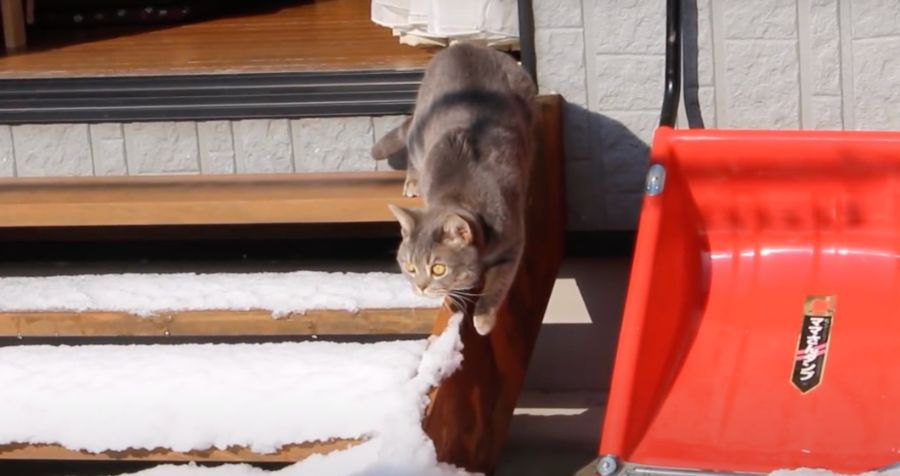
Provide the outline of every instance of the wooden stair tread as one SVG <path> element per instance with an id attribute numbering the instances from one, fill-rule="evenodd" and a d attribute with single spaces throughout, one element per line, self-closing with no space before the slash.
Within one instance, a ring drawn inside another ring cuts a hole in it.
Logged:
<path id="1" fill-rule="evenodd" d="M 244 447 L 230 447 L 226 449 L 214 449 L 185 452 L 179 452 L 161 448 L 149 450 L 143 449 L 132 449 L 125 451 L 109 451 L 94 453 L 69 449 L 59 445 L 45 444 L 16 444 L 0 445 L 0 459 L 35 460 L 151 461 L 166 462 L 194 461 L 237 462 L 260 463 L 267 462 L 290 463 L 302 460 L 313 455 L 322 455 L 335 451 L 344 450 L 362 443 L 365 440 L 351 439 L 334 439 L 324 442 L 312 442 L 286 445 L 275 453 L 258 453 Z"/>
<path id="2" fill-rule="evenodd" d="M 0 337 L 118 337 L 189 336 L 269 336 L 286 335 L 303 336 L 322 335 L 429 335 L 439 312 L 437 308 L 397 308 L 393 309 L 362 309 L 357 311 L 337 310 L 313 310 L 274 319 L 270 311 L 259 310 L 243 311 L 174 311 L 148 317 L 142 317 L 124 312 L 87 311 L 79 312 L 0 312 Z"/>
<path id="3" fill-rule="evenodd" d="M 288 223 L 371 223 L 396 221 L 387 208 L 388 203 L 409 206 L 419 206 L 420 200 L 402 197 L 401 193 L 405 172 L 380 172 L 165 176 L 16 178 L 0 179 L 0 228 L 23 227 L 64 227 L 142 225 L 202 225 Z"/>
<path id="4" fill-rule="evenodd" d="M 449 351 L 439 347 L 429 353 L 424 336 L 413 340 L 389 340 L 364 344 L 320 341 L 263 343 L 207 344 L 37 345 L 2 346 L 0 383 L 3 405 L 0 415 L 0 459 L 33 459 L 251 461 L 297 461 L 308 456 L 343 449 L 370 440 L 389 437 L 391 428 L 420 432 L 420 402 L 433 378 L 441 371 L 438 367 L 420 368 L 425 359 L 446 359 Z"/>
<path id="5" fill-rule="evenodd" d="M 495 467 L 524 379 L 562 256 L 564 222 L 561 97 L 554 95 L 539 98 L 544 122 L 536 131 L 540 152 L 533 166 L 528 208 L 526 257 L 516 277 L 511 291 L 501 308 L 497 326 L 488 338 L 477 335 L 472 325 L 471 309 L 467 309 L 461 330 L 463 361 L 479 365 L 463 365 L 433 389 L 421 426 L 434 443 L 438 460 L 456 465 L 471 471 L 491 472 Z M 231 223 L 264 223 L 272 217 L 266 209 L 274 203 L 284 207 L 286 200 L 265 200 L 273 191 L 245 195 L 240 201 L 226 197 L 203 200 L 201 190 L 187 190 L 206 180 L 236 182 L 236 176 L 223 177 L 182 177 L 72 180 L 76 189 L 80 183 L 126 180 L 136 184 L 144 180 L 180 182 L 175 193 L 159 191 L 161 197 L 173 197 L 170 202 L 157 201 L 146 205 L 129 195 L 139 192 L 131 187 L 110 187 L 116 194 L 112 199 L 117 216 L 106 212 L 102 203 L 81 201 L 60 214 L 54 207 L 66 206 L 65 193 L 54 193 L 56 182 L 40 197 L 27 197 L 29 179 L 7 182 L 20 186 L 10 188 L 0 180 L 0 226 L 60 226 L 62 221 L 74 225 L 168 224 Z M 399 197 L 403 173 L 394 173 L 392 177 L 385 173 L 381 192 L 365 195 L 377 188 L 364 181 L 345 188 L 348 193 L 343 197 L 336 193 L 325 198 L 305 196 L 296 199 L 288 208 L 301 204 L 329 206 L 325 211 L 282 211 L 278 217 L 309 222 L 332 222 L 393 221 L 386 209 L 386 203 L 411 204 Z M 0 447 L 0 459 L 112 459 L 224 461 L 266 461 L 247 453 L 222 453 L 206 455 L 178 454 L 156 457 L 139 450 L 135 453 L 94 455 L 41 445 Z M 334 184 L 354 179 L 352 174 L 318 174 L 297 176 L 300 181 L 325 184 L 325 189 L 333 191 L 341 187 Z M 445 307 L 436 311 L 432 336 L 442 332 L 450 317 L 450 311 Z M 212 221 L 195 222 L 204 206 L 221 214 L 210 213 Z M 278 461 L 295 461 L 315 452 L 325 452 L 329 449 L 314 449 Z M 345 212 L 334 203 L 351 202 L 357 207 Z M 110 200 L 106 190 L 93 190 L 100 196 L 96 200 Z M 129 206 L 143 221 L 128 217 Z M 249 212 L 234 205 L 259 207 Z M 359 174 L 363 178 L 372 178 L 380 174 Z M 66 217 L 79 209 L 81 217 Z M 366 202 L 375 203 L 374 208 L 364 208 Z M 222 208 L 209 207 L 209 203 L 219 204 Z"/>

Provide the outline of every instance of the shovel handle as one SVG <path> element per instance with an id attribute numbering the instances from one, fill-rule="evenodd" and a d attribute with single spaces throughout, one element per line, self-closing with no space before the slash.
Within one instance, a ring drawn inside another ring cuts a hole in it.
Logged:
<path id="1" fill-rule="evenodd" d="M 665 83 L 664 95 L 660 119 L 660 126 L 674 127 L 677 117 L 681 84 L 681 0 L 667 0 L 666 25 L 666 40 Z"/>

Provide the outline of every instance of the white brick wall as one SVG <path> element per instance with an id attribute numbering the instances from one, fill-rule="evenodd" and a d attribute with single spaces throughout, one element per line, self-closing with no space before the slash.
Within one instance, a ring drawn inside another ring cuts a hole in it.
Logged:
<path id="1" fill-rule="evenodd" d="M 0 176 L 65 176 L 86 175 L 207 174 L 391 170 L 386 161 L 375 161 L 368 155 L 373 142 L 402 121 L 406 116 L 317 118 L 296 120 L 280 119 L 259 119 L 235 121 L 204 121 L 31 125 L 0 125 Z"/>
<path id="2" fill-rule="evenodd" d="M 896 0 L 698 0 L 698 90 L 704 121 L 707 128 L 757 128 L 900 129 L 900 3 Z M 566 112 L 567 184 L 570 229 L 629 229 L 635 226 L 649 143 L 656 124 L 662 95 L 665 2 L 661 0 L 534 0 L 539 81 L 543 92 L 561 92 L 571 104 Z M 585 122 L 589 123 L 587 141 L 574 131 L 583 131 Z M 582 89 L 579 73 L 583 68 L 585 83 Z M 583 53 L 584 63 L 576 63 Z"/>
<path id="3" fill-rule="evenodd" d="M 89 128 L 94 174 L 98 176 L 128 175 L 128 171 L 126 158 L 124 134 L 122 124 L 114 123 L 104 123 L 100 124 L 91 124 Z"/>
<path id="4" fill-rule="evenodd" d="M 295 156 L 295 167 L 298 172 L 354 171 L 374 171 L 377 167 L 370 155 L 370 150 L 374 140 L 372 119 L 367 117 L 357 117 L 355 118 L 311 118 L 292 121 L 291 127 L 293 136 L 293 142 L 297 152 Z"/>
<path id="5" fill-rule="evenodd" d="M 9 177 L 15 175 L 15 160 L 11 127 L 0 125 L 0 177 Z"/>
<path id="6" fill-rule="evenodd" d="M 900 0 L 698 0 L 698 92 L 705 123 L 708 128 L 775 128 L 900 129 Z M 534 0 L 539 81 L 543 92 L 559 92 L 567 99 L 565 132 L 568 217 L 570 229 L 630 229 L 635 227 L 650 140 L 657 123 L 661 98 L 664 60 L 664 0 Z M 157 174 L 162 173 L 233 173 L 380 170 L 388 168 L 387 161 L 375 162 L 368 157 L 369 146 L 402 120 L 402 116 L 322 119 L 105 124 L 83 124 L 0 126 L 0 176 Z"/>
<path id="7" fill-rule="evenodd" d="M 154 174 L 195 174 L 200 172 L 198 141 L 196 124 L 192 122 L 182 121 L 180 122 L 164 122 L 130 123 L 124 125 L 125 147 L 128 169 L 131 175 Z"/>
<path id="8" fill-rule="evenodd" d="M 293 148 L 291 142 L 291 136 L 288 119 L 253 119 L 234 122 L 232 127 L 234 144 L 236 156 L 236 169 L 238 173 L 284 173 L 293 172 Z"/>
<path id="9" fill-rule="evenodd" d="M 12 127 L 12 142 L 15 158 L 15 171 L 18 176 L 89 176 L 93 174 L 93 166 L 88 127 L 86 124 L 54 124 L 50 125 L 19 125 Z"/>
<path id="10" fill-rule="evenodd" d="M 226 174 L 235 172 L 236 166 L 235 148 L 231 121 L 207 121 L 197 123 L 197 129 L 200 159 L 200 169 L 202 174 Z"/>

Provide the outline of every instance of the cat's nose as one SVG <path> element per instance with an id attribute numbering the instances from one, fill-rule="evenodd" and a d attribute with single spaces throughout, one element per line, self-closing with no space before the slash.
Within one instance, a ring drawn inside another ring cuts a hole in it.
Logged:
<path id="1" fill-rule="evenodd" d="M 417 285 L 413 287 L 417 295 L 421 296 L 425 294 L 425 287 Z"/>

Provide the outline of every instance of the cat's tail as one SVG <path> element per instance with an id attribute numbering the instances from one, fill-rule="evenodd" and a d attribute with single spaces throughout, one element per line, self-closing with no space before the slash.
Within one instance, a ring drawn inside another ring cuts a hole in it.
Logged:
<path id="1" fill-rule="evenodd" d="M 370 152 L 372 157 L 376 160 L 383 160 L 403 152 L 407 146 L 407 139 L 412 117 L 408 117 L 403 123 L 386 134 L 373 145 Z"/>

